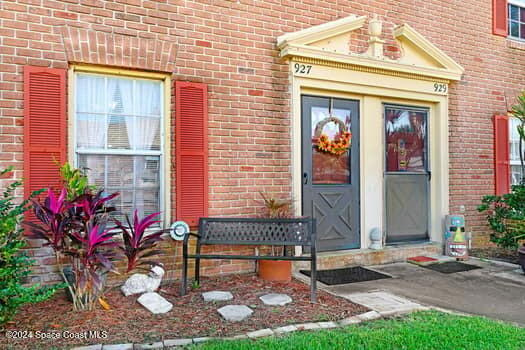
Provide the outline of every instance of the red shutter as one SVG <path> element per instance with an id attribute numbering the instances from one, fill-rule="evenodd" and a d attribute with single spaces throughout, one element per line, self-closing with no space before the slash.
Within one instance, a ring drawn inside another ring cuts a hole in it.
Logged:
<path id="1" fill-rule="evenodd" d="M 66 160 L 66 70 L 28 66 L 24 66 L 24 189 L 26 197 L 36 190 L 49 187 L 58 188 L 61 184 L 58 163 L 63 164 Z"/>
<path id="2" fill-rule="evenodd" d="M 507 115 L 494 115 L 494 133 L 495 165 L 495 183 L 496 195 L 501 195 L 510 192 L 510 173 L 509 150 L 509 127 L 508 123 L 509 119 Z"/>
<path id="3" fill-rule="evenodd" d="M 493 0 L 493 34 L 506 37 L 508 34 L 508 26 L 507 21 L 508 7 L 507 0 Z"/>
<path id="4" fill-rule="evenodd" d="M 199 218 L 207 216 L 208 206 L 208 153 L 207 130 L 207 88 L 205 84 L 185 82 L 175 82 L 176 104 L 176 147 L 175 151 L 176 161 L 176 219 L 185 221 L 192 227 L 197 226 Z"/>

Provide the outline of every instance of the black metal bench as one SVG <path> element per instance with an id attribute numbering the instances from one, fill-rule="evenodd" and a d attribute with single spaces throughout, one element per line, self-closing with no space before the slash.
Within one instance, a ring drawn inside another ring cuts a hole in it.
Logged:
<path id="1" fill-rule="evenodd" d="M 200 276 L 200 259 L 225 259 L 258 260 L 276 260 L 311 261 L 311 301 L 316 303 L 316 240 L 315 219 L 310 218 L 276 219 L 242 218 L 200 218 L 198 234 L 190 233 L 185 236 L 183 244 L 183 256 L 182 281 L 180 294 L 185 296 L 187 288 L 188 259 L 195 259 L 195 281 L 199 284 Z M 240 255 L 201 254 L 201 245 L 258 245 L 283 246 L 283 254 L 276 256 Z M 286 250 L 287 246 L 304 246 L 310 248 L 310 256 L 297 256 L 287 255 Z M 188 243 L 190 235 L 197 238 L 195 254 L 188 254 Z"/>

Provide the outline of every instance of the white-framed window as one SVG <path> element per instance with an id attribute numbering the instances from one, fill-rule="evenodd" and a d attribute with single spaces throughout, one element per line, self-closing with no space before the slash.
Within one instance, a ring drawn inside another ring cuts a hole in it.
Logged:
<path id="1" fill-rule="evenodd" d="M 525 40 L 525 1 L 519 0 L 508 1 L 508 33 L 510 37 Z"/>
<path id="2" fill-rule="evenodd" d="M 136 208 L 141 216 L 163 211 L 164 157 L 165 148 L 164 141 L 164 81 L 160 80 L 91 73 L 75 72 L 74 104 L 74 140 L 75 164 L 78 168 L 85 169 L 90 182 L 104 189 L 108 193 L 118 192 L 121 194 L 111 203 L 117 207 L 116 216 L 122 219 L 125 214 L 131 214 Z"/>
<path id="3" fill-rule="evenodd" d="M 510 178 L 511 185 L 519 184 L 522 178 L 521 165 L 519 151 L 519 146 L 520 140 L 517 128 L 520 122 L 518 118 L 511 117 L 509 120 L 509 152 L 510 168 L 510 172 L 511 180 Z M 525 143 L 522 148 L 525 152 Z"/>

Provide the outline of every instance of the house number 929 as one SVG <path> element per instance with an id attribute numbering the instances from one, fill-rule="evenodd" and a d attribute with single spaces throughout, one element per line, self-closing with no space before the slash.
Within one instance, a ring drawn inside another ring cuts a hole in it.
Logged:
<path id="1" fill-rule="evenodd" d="M 294 67 L 295 73 L 305 74 L 309 74 L 312 68 L 312 65 L 307 65 L 296 63 L 295 62 Z"/>
<path id="2" fill-rule="evenodd" d="M 434 91 L 437 92 L 442 93 L 446 93 L 447 91 L 447 84 L 439 83 L 434 83 Z"/>

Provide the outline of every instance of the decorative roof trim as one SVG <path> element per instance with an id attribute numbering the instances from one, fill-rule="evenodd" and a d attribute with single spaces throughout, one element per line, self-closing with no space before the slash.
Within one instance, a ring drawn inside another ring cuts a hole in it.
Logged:
<path id="1" fill-rule="evenodd" d="M 413 73 L 408 73 L 396 71 L 391 71 L 378 68 L 367 67 L 348 63 L 329 61 L 321 59 L 311 58 L 302 56 L 290 57 L 295 62 L 309 64 L 313 64 L 335 68 L 352 70 L 356 71 L 392 76 L 410 79 L 415 79 L 424 81 L 428 81 L 447 84 L 450 83 L 450 79 L 437 78 L 420 75 Z"/>
<path id="2" fill-rule="evenodd" d="M 413 77 L 428 77 L 424 80 L 437 79 L 449 81 L 460 81 L 464 70 L 460 65 L 407 24 L 397 26 L 394 30 L 394 37 L 401 43 L 410 42 L 424 55 L 428 55 L 444 68 L 403 62 L 403 59 L 397 60 L 390 59 L 381 55 L 373 56 L 368 53 L 361 54 L 336 52 L 308 44 L 350 32 L 363 26 L 367 18 L 363 16 L 358 17 L 353 15 L 348 17 L 308 28 L 292 33 L 285 34 L 277 38 L 277 45 L 280 50 L 280 56 L 284 58 L 292 58 L 303 57 L 327 62 L 331 61 L 337 64 L 345 65 L 350 69 L 356 69 L 356 67 L 366 67 L 379 72 L 397 72 Z"/>
<path id="3" fill-rule="evenodd" d="M 365 71 L 373 71 L 375 73 L 385 74 L 391 71 L 391 75 L 400 76 L 395 72 L 402 73 L 408 77 L 421 79 L 423 77 L 433 78 L 424 80 L 432 80 L 439 79 L 448 81 L 461 79 L 461 73 L 455 72 L 445 69 L 422 67 L 398 63 L 396 61 L 384 59 L 380 60 L 371 58 L 366 56 L 344 54 L 326 51 L 320 48 L 303 45 L 289 45 L 281 51 L 281 57 L 286 58 L 293 58 L 295 61 L 299 57 L 307 58 L 317 60 L 325 65 L 326 62 L 332 62 L 339 65 L 340 69 L 344 67 L 349 69 Z M 363 67 L 358 70 L 357 67 Z M 366 70 L 362 68 L 370 68 Z"/>
<path id="4" fill-rule="evenodd" d="M 314 26 L 295 32 L 282 35 L 277 38 L 277 45 L 279 50 L 292 41 L 296 44 L 308 45 L 308 44 L 335 36 L 347 32 L 361 28 L 364 24 L 367 18 L 366 16 L 362 16 L 358 17 L 353 15 L 344 18 Z"/>
<path id="5" fill-rule="evenodd" d="M 394 28 L 394 37 L 399 40 L 401 39 L 405 39 L 411 42 L 416 46 L 424 51 L 430 56 L 449 70 L 461 75 L 464 71 L 463 67 L 457 63 L 450 57 L 415 30 L 409 25 L 405 23 Z"/>

